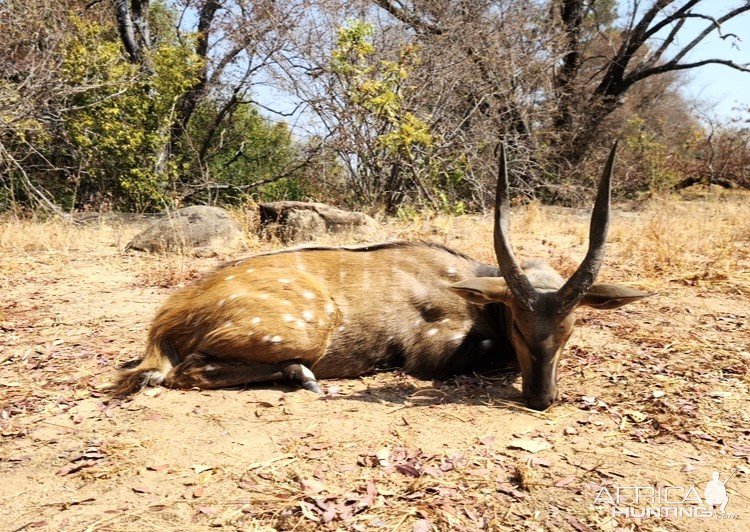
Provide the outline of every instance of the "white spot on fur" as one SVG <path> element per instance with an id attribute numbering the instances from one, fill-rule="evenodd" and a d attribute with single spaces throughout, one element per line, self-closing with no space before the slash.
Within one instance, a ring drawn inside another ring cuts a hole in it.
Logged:
<path id="1" fill-rule="evenodd" d="M 253 331 L 248 331 L 247 334 L 247 336 L 252 336 L 256 333 Z"/>
<path id="2" fill-rule="evenodd" d="M 161 372 L 157 371 L 148 371 L 143 374 L 142 379 L 142 386 L 155 386 L 161 384 L 165 380 L 165 376 Z"/>
<path id="3" fill-rule="evenodd" d="M 342 325 L 338 327 L 338 331 L 340 332 L 343 332 L 345 330 L 345 326 L 343 325 Z"/>
<path id="4" fill-rule="evenodd" d="M 266 342 L 270 342 L 271 337 L 268 335 L 264 335 L 262 338 L 263 341 Z"/>
<path id="5" fill-rule="evenodd" d="M 447 274 L 452 277 L 457 275 L 457 268 L 453 267 L 455 266 L 451 266 L 447 268 Z"/>
<path id="6" fill-rule="evenodd" d="M 284 284 L 290 284 L 291 282 L 291 280 L 286 278 L 280 278 L 278 281 L 279 283 Z"/>
<path id="7" fill-rule="evenodd" d="M 448 318 L 446 318 L 442 320 L 439 322 L 444 324 L 449 322 L 451 320 Z"/>
<path id="8" fill-rule="evenodd" d="M 222 300 L 220 300 L 217 304 L 218 307 L 222 307 L 226 302 L 223 298 Z"/>
<path id="9" fill-rule="evenodd" d="M 454 335 L 453 335 L 451 339 L 451 340 L 458 341 L 463 341 L 465 337 L 465 334 L 463 333 L 458 333 Z"/>
<path id="10" fill-rule="evenodd" d="M 269 294 L 265 293 L 259 293 L 258 296 L 258 298 L 264 300 L 269 298 Z"/>
<path id="11" fill-rule="evenodd" d="M 269 341 L 272 343 L 277 344 L 282 342 L 282 337 L 277 335 L 272 337 L 271 337 Z"/>
<path id="12" fill-rule="evenodd" d="M 247 274 L 252 273 L 256 270 L 253 268 L 248 268 L 246 271 Z"/>
<path id="13" fill-rule="evenodd" d="M 208 365 L 204 366 L 204 370 L 208 372 L 216 370 L 216 366 L 210 365 L 212 364 L 206 364 Z"/>
<path id="14" fill-rule="evenodd" d="M 230 275 L 225 278 L 226 281 L 229 281 L 235 278 L 235 275 Z"/>
<path id="15" fill-rule="evenodd" d="M 293 305 L 292 302 L 291 302 L 287 300 L 283 300 L 282 299 L 281 304 L 288 306 L 292 306 Z"/>
<path id="16" fill-rule="evenodd" d="M 260 317 L 254 317 L 253 319 L 252 317 L 251 323 L 258 325 L 262 321 Z"/>
<path id="17" fill-rule="evenodd" d="M 329 315 L 333 315 L 335 311 L 335 307 L 334 307 L 333 303 L 330 302 L 326 304 L 325 308 L 325 312 Z"/>
<path id="18" fill-rule="evenodd" d="M 233 322 L 230 320 L 226 322 L 224 326 L 228 328 L 233 326 Z"/>
<path id="19" fill-rule="evenodd" d="M 306 323 L 301 319 L 297 319 L 295 323 L 297 329 L 304 329 L 306 325 Z"/>
<path id="20" fill-rule="evenodd" d="M 316 380 L 316 379 L 313 373 L 310 369 L 303 365 L 300 365 L 302 375 L 305 381 L 314 380 L 312 381 Z"/>
<path id="21" fill-rule="evenodd" d="M 231 294 L 228 299 L 231 300 L 237 299 L 239 296 L 239 294 L 233 293 L 235 294 Z"/>
<path id="22" fill-rule="evenodd" d="M 432 328 L 427 331 L 427 336 L 433 336 L 438 333 L 438 329 L 436 328 Z"/>
<path id="23" fill-rule="evenodd" d="M 313 322 L 314 316 L 313 312 L 309 310 L 306 310 L 302 312 L 302 317 L 305 321 L 309 322 Z"/>
<path id="24" fill-rule="evenodd" d="M 295 318 L 290 314 L 284 314 L 282 317 L 285 322 L 289 322 L 294 321 Z"/>
<path id="25" fill-rule="evenodd" d="M 309 291 L 304 291 L 302 295 L 303 295 L 304 298 L 308 300 L 312 300 L 316 298 L 316 296 L 313 292 Z"/>

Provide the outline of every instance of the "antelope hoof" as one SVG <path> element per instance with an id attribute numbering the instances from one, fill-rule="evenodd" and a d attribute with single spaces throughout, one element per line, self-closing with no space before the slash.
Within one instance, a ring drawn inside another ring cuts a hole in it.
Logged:
<path id="1" fill-rule="evenodd" d="M 310 381 L 306 381 L 302 383 L 302 387 L 307 390 L 308 390 L 317 394 L 323 394 L 323 392 L 317 381 L 311 380 Z"/>

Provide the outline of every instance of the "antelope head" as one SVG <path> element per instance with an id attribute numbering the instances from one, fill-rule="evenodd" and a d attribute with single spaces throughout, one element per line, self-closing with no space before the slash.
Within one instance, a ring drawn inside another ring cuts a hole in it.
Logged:
<path id="1" fill-rule="evenodd" d="M 507 308 L 505 315 L 508 338 L 514 348 L 521 370 L 523 396 L 528 406 L 537 410 L 545 410 L 558 399 L 557 369 L 562 351 L 573 330 L 575 321 L 574 310 L 579 306 L 589 306 L 604 309 L 613 309 L 652 295 L 623 286 L 595 283 L 604 255 L 609 219 L 612 170 L 617 144 L 611 150 L 601 178 L 591 219 L 588 252 L 578 268 L 566 282 L 552 269 L 539 261 L 530 262 L 524 271 L 519 265 L 509 245 L 509 200 L 507 168 L 504 145 L 501 149 L 494 218 L 494 248 L 502 277 L 476 277 L 450 286 L 454 291 L 469 301 L 476 304 L 503 303 Z"/>

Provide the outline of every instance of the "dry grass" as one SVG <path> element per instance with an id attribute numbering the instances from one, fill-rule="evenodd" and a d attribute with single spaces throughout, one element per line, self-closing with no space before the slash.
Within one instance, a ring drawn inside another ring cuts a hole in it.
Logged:
<path id="1" fill-rule="evenodd" d="M 139 355 L 150 317 L 173 287 L 186 283 L 229 258 L 127 253 L 120 251 L 139 226 L 107 223 L 76 226 L 54 221 L 0 220 L 0 470 L 0 529 L 161 530 L 245 529 L 250 530 L 515 530 L 716 530 L 746 530 L 750 512 L 750 414 L 745 406 L 750 399 L 750 307 L 750 203 L 746 194 L 655 200 L 636 212 L 615 211 L 602 282 L 626 282 L 661 295 L 614 312 L 582 311 L 559 372 L 564 402 L 541 415 L 519 406 L 515 376 L 481 380 L 470 378 L 434 384 L 391 373 L 326 383 L 332 393 L 323 400 L 298 390 L 271 388 L 207 392 L 152 389 L 126 401 L 110 400 L 100 392 L 118 364 Z M 736 520 L 718 521 L 613 519 L 606 507 L 591 504 L 600 486 L 645 485 L 703 486 L 713 470 L 737 473 L 728 484 Z M 519 257 L 541 256 L 568 274 L 585 254 L 588 214 L 532 204 L 513 210 L 513 243 Z M 441 216 L 383 223 L 373 240 L 429 238 L 488 262 L 494 262 L 489 218 Z M 552 447 L 535 455 L 508 445 L 515 438 L 547 442 Z M 249 237 L 250 253 L 273 249 L 280 244 Z M 320 241 L 325 244 L 353 244 L 354 237 L 336 234 Z M 254 217 L 236 212 L 248 232 L 254 233 Z"/>
<path id="2" fill-rule="evenodd" d="M 623 262 L 620 266 L 628 272 L 642 272 L 650 276 L 677 278 L 714 279 L 726 279 L 737 273 L 745 274 L 750 256 L 750 198 L 744 194 L 732 201 L 705 201 L 677 202 L 673 200 L 661 200 L 649 204 L 644 212 L 636 219 L 620 222 L 613 231 L 610 241 L 618 244 L 617 250 Z"/>

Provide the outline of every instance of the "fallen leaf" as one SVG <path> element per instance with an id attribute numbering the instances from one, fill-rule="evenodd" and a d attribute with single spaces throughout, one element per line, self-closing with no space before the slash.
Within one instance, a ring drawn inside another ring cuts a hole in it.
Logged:
<path id="1" fill-rule="evenodd" d="M 414 467 L 408 464 L 397 464 L 394 466 L 396 470 L 405 475 L 415 477 L 415 478 L 420 476 L 420 472 Z"/>
<path id="2" fill-rule="evenodd" d="M 317 516 L 316 517 L 312 511 L 313 506 L 304 501 L 300 501 L 299 505 L 303 516 L 312 521 L 317 523 L 319 520 Z"/>
<path id="3" fill-rule="evenodd" d="M 496 439 L 494 435 L 488 435 L 479 439 L 479 442 L 483 445 L 487 446 L 491 446 L 495 443 L 495 439 Z"/>
<path id="4" fill-rule="evenodd" d="M 563 477 L 556 481 L 554 485 L 556 487 L 564 487 L 568 485 L 574 481 L 576 477 L 573 475 L 570 475 Z"/>
<path id="5" fill-rule="evenodd" d="M 63 476 L 71 474 L 79 471 L 84 468 L 91 467 L 97 463 L 92 460 L 83 460 L 63 467 L 56 472 L 56 476 Z"/>
<path id="6" fill-rule="evenodd" d="M 595 404 L 596 402 L 596 397 L 590 396 L 582 396 L 581 399 L 584 402 L 588 404 Z"/>
<path id="7" fill-rule="evenodd" d="M 649 418 L 645 413 L 638 411 L 633 410 L 625 411 L 625 415 L 630 418 L 634 423 L 640 423 L 645 421 Z"/>
<path id="8" fill-rule="evenodd" d="M 426 475 L 429 475 L 434 477 L 438 477 L 442 476 L 442 471 L 438 468 L 434 466 L 427 466 L 422 469 L 422 473 Z"/>
<path id="9" fill-rule="evenodd" d="M 376 485 L 371 479 L 367 482 L 365 490 L 365 494 L 363 498 L 359 503 L 359 508 L 362 508 L 372 506 L 375 502 L 377 497 L 378 491 Z"/>
<path id="10" fill-rule="evenodd" d="M 416 521 L 413 528 L 413 532 L 428 532 L 432 530 L 432 527 L 428 519 L 421 519 Z"/>
<path id="11" fill-rule="evenodd" d="M 329 523 L 336 518 L 337 510 L 337 506 L 332 502 L 328 502 L 324 511 L 322 518 L 323 523 Z"/>
<path id="12" fill-rule="evenodd" d="M 199 486 L 193 490 L 192 495 L 194 498 L 198 498 L 202 497 L 205 493 L 205 487 L 203 486 Z"/>
<path id="13" fill-rule="evenodd" d="M 641 456 L 640 454 L 634 451 L 624 448 L 623 450 L 623 454 L 624 454 L 627 456 L 638 458 L 642 457 Z"/>
<path id="14" fill-rule="evenodd" d="M 552 447 L 549 443 L 543 440 L 519 439 L 513 439 L 508 445 L 509 448 L 516 449 L 520 449 L 525 450 L 532 453 L 537 453 L 544 450 L 548 449 Z"/>
<path id="15" fill-rule="evenodd" d="M 147 494 L 151 493 L 151 491 L 148 487 L 140 485 L 136 486 L 133 486 L 132 489 L 135 493 Z"/>
<path id="16" fill-rule="evenodd" d="M 201 472 L 198 476 L 198 483 L 201 485 L 207 485 L 209 482 L 213 474 L 213 470 L 208 470 Z"/>
<path id="17" fill-rule="evenodd" d="M 195 464 L 191 466 L 194 471 L 195 474 L 197 475 L 205 471 L 208 471 L 213 469 L 213 467 L 211 466 L 199 464 Z"/>
<path id="18" fill-rule="evenodd" d="M 528 462 L 530 466 L 534 466 L 549 467 L 551 466 L 551 461 L 547 459 L 539 457 L 531 457 Z"/>
<path id="19" fill-rule="evenodd" d="M 511 496 L 518 500 L 526 499 L 526 494 L 525 494 L 514 488 L 505 486 L 502 484 L 497 485 L 497 491 L 504 494 Z"/>
<path id="20" fill-rule="evenodd" d="M 303 479 L 300 483 L 303 490 L 309 495 L 314 495 L 327 490 L 326 486 L 321 482 L 314 479 L 311 478 L 307 479 Z"/>
<path id="21" fill-rule="evenodd" d="M 580 521 L 575 517 L 571 515 L 566 515 L 565 518 L 568 523 L 574 528 L 580 532 L 593 532 L 593 529 L 588 526 Z"/>
<path id="22" fill-rule="evenodd" d="M 380 466 L 385 467 L 389 465 L 390 452 L 388 448 L 383 448 L 377 451 L 376 456 L 378 460 Z"/>

